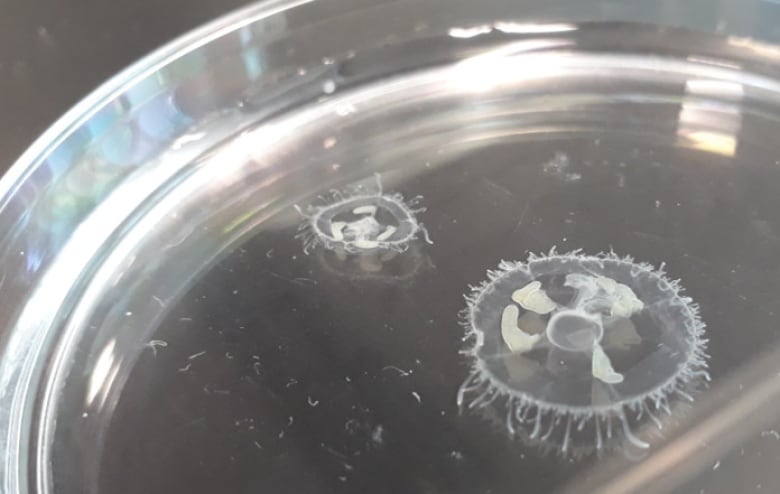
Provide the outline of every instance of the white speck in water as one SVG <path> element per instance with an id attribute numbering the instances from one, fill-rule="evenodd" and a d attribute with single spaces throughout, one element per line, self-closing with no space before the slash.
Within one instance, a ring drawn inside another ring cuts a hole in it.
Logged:
<path id="1" fill-rule="evenodd" d="M 205 350 L 200 352 L 190 355 L 188 358 L 189 360 L 193 360 L 206 354 L 207 353 Z"/>
<path id="2" fill-rule="evenodd" d="M 45 26 L 39 26 L 36 30 L 37 35 L 42 38 L 44 38 L 48 41 L 52 40 L 51 36 L 48 30 Z"/>
<path id="3" fill-rule="evenodd" d="M 463 455 L 460 451 L 454 450 L 450 452 L 449 457 L 459 461 L 463 459 L 464 456 Z"/>
<path id="4" fill-rule="evenodd" d="M 329 57 L 323 57 L 322 59 L 322 63 L 325 65 L 331 65 L 335 63 L 335 61 L 333 58 Z"/>
<path id="5" fill-rule="evenodd" d="M 346 430 L 349 434 L 354 435 L 359 425 L 358 421 L 355 419 L 350 419 L 345 422 L 344 426 L 345 432 Z M 353 405 L 352 409 L 354 410 L 355 408 Z"/>
<path id="6" fill-rule="evenodd" d="M 336 86 L 335 82 L 329 79 L 324 82 L 323 81 L 322 88 L 323 92 L 327 94 L 331 94 L 335 92 L 336 88 Z"/>
<path id="7" fill-rule="evenodd" d="M 297 69 L 297 71 L 298 75 L 302 76 L 306 74 L 307 72 L 306 68 L 302 67 L 301 67 Z"/>
<path id="8" fill-rule="evenodd" d="M 780 440 L 780 433 L 779 433 L 775 430 L 766 430 L 761 432 L 761 437 L 773 437 L 777 440 Z"/>
<path id="9" fill-rule="evenodd" d="M 391 370 L 395 371 L 402 377 L 407 377 L 412 374 L 413 374 L 413 369 L 406 371 L 396 366 L 390 365 L 389 365 L 382 368 L 382 371 L 386 371 Z"/>
<path id="10" fill-rule="evenodd" d="M 380 445 L 383 443 L 384 439 L 384 430 L 382 425 L 380 424 L 375 427 L 372 432 L 371 438 L 374 443 Z"/>
<path id="11" fill-rule="evenodd" d="M 263 449 L 262 445 L 256 440 L 253 440 L 253 443 L 257 449 Z"/>
<path id="12" fill-rule="evenodd" d="M 334 137 L 329 137 L 323 140 L 323 148 L 326 149 L 330 149 L 334 147 L 337 141 Z"/>
<path id="13" fill-rule="evenodd" d="M 661 201 L 660 200 L 656 200 L 655 203 L 655 207 L 656 209 L 660 208 L 661 204 Z"/>
<path id="14" fill-rule="evenodd" d="M 289 416 L 288 419 L 287 427 L 293 426 L 294 420 L 293 416 Z"/>
<path id="15" fill-rule="evenodd" d="M 192 365 L 191 363 L 187 363 L 185 366 L 178 369 L 178 372 L 185 372 L 189 371 Z"/>
<path id="16" fill-rule="evenodd" d="M 125 314 L 125 316 L 129 317 L 133 315 L 133 312 L 131 311 L 127 311 Z"/>
<path id="17" fill-rule="evenodd" d="M 226 358 L 231 360 L 234 359 L 234 355 L 230 352 L 226 352 L 225 355 Z"/>
<path id="18" fill-rule="evenodd" d="M 412 396 L 416 399 L 418 403 L 421 403 L 421 396 L 416 392 L 411 392 Z"/>
<path id="19" fill-rule="evenodd" d="M 542 167 L 544 172 L 545 173 L 560 179 L 566 182 L 571 182 L 580 180 L 583 176 L 579 173 L 570 171 L 571 162 L 569 157 L 566 153 L 558 151 L 554 155 L 548 162 L 544 163 Z"/>
<path id="20" fill-rule="evenodd" d="M 319 400 L 313 400 L 311 396 L 307 396 L 307 402 L 311 407 L 315 407 L 319 404 Z"/>
<path id="21" fill-rule="evenodd" d="M 83 414 L 82 412 L 82 418 L 87 418 L 88 416 L 88 412 L 84 412 Z"/>
<path id="22" fill-rule="evenodd" d="M 717 470 L 719 467 L 721 463 L 719 459 L 714 465 L 713 464 L 712 470 Z"/>
<path id="23" fill-rule="evenodd" d="M 151 340 L 144 346 L 146 346 L 152 349 L 153 354 L 156 358 L 157 352 L 157 348 L 160 347 L 164 348 L 168 346 L 167 342 L 163 340 Z"/>
<path id="24" fill-rule="evenodd" d="M 349 383 L 352 382 L 351 378 L 349 376 L 345 376 L 345 381 Z"/>
<path id="25" fill-rule="evenodd" d="M 239 292 L 239 290 L 233 290 L 232 294 L 233 293 L 235 295 L 237 295 Z"/>

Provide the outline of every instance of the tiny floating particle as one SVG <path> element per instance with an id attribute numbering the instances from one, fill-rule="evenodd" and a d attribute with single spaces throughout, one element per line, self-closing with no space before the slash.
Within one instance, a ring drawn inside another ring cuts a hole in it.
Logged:
<path id="1" fill-rule="evenodd" d="M 761 432 L 761 437 L 766 437 L 771 436 L 778 440 L 780 440 L 780 433 L 779 433 L 775 430 L 765 430 Z"/>
<path id="2" fill-rule="evenodd" d="M 678 281 L 669 280 L 661 269 L 612 254 L 584 255 L 577 251 L 559 255 L 554 249 L 547 255 L 530 255 L 526 262 L 502 262 L 497 270 L 488 272 L 488 280 L 473 289 L 467 297 L 468 306 L 462 316 L 470 345 L 464 352 L 471 360 L 471 372 L 459 390 L 457 399 L 460 409 L 484 411 L 487 417 L 501 416 L 508 433 L 534 442 L 557 445 L 564 455 L 588 449 L 603 451 L 620 442 L 642 450 L 650 446 L 637 431 L 647 421 L 662 429 L 662 417 L 672 414 L 673 399 L 693 400 L 693 392 L 709 379 L 704 322 L 700 319 L 698 306 L 684 294 Z"/>
<path id="3" fill-rule="evenodd" d="M 163 340 L 158 340 L 154 339 L 149 341 L 144 346 L 149 347 L 152 351 L 154 357 L 158 356 L 157 355 L 157 351 L 158 347 L 160 347 L 164 348 L 168 346 L 167 342 Z"/>
<path id="4" fill-rule="evenodd" d="M 426 210 L 418 205 L 422 198 L 418 197 L 406 202 L 400 194 L 383 194 L 380 177 L 376 174 L 376 186 L 373 191 L 361 185 L 351 187 L 345 191 L 332 191 L 331 196 L 320 198 L 324 205 L 311 205 L 304 209 L 295 207 L 305 219 L 299 230 L 297 237 L 304 241 L 304 252 L 308 253 L 318 245 L 322 245 L 325 249 L 334 251 L 344 257 L 348 254 L 382 251 L 404 252 L 412 241 L 422 236 L 428 243 L 432 243 L 424 226 L 416 218 L 416 214 Z"/>
<path id="5" fill-rule="evenodd" d="M 542 165 L 543 172 L 549 175 L 559 179 L 565 182 L 574 182 L 579 181 L 583 176 L 579 173 L 570 171 L 571 165 L 569 157 L 566 153 L 557 151 L 551 159 Z"/>
<path id="6" fill-rule="evenodd" d="M 384 442 L 384 430 L 383 425 L 379 424 L 372 430 L 371 437 L 372 440 L 375 444 L 380 445 Z"/>

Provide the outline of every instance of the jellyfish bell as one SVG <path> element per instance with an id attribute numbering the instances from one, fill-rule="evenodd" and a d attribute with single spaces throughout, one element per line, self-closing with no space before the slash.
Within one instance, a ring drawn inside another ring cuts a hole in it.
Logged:
<path id="1" fill-rule="evenodd" d="M 679 283 L 668 279 L 663 270 L 613 254 L 585 255 L 577 251 L 560 255 L 554 251 L 547 255 L 531 255 L 526 262 L 504 262 L 467 296 L 468 306 L 463 318 L 469 343 L 464 352 L 471 361 L 471 372 L 458 392 L 458 404 L 464 410 L 502 409 L 506 430 L 515 436 L 520 431 L 533 441 L 556 441 L 564 451 L 586 438 L 600 451 L 615 438 L 642 450 L 650 445 L 640 432 L 648 424 L 658 429 L 672 412 L 671 403 L 679 399 L 692 400 L 696 383 L 708 380 L 705 329 L 696 304 L 683 294 Z"/>
<path id="2" fill-rule="evenodd" d="M 432 266 L 431 258 L 418 243 L 412 242 L 405 252 L 400 252 L 393 250 L 381 250 L 375 249 L 363 252 L 349 253 L 341 249 L 330 250 L 324 249 L 318 249 L 315 255 L 318 263 L 324 270 L 340 279 L 358 280 L 370 282 L 385 283 L 405 283 L 411 281 L 420 273 L 428 269 Z"/>
<path id="3" fill-rule="evenodd" d="M 416 215 L 426 210 L 419 206 L 421 196 L 406 202 L 400 194 L 384 194 L 380 179 L 377 175 L 375 188 L 371 188 L 361 185 L 350 187 L 343 191 L 334 190 L 329 196 L 319 198 L 318 203 L 305 208 L 295 207 L 304 218 L 297 237 L 304 242 L 304 252 L 308 253 L 318 246 L 334 251 L 343 259 L 348 255 L 376 251 L 387 251 L 404 252 L 412 242 L 421 237 L 431 243 L 424 225 L 417 220 Z M 366 269 L 372 269 L 369 262 Z"/>

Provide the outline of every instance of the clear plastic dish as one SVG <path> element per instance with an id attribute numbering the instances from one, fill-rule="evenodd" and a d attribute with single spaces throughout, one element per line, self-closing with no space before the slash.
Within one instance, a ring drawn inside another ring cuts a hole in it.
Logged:
<path id="1" fill-rule="evenodd" d="M 49 129 L 0 182 L 0 491 L 8 493 L 335 492 L 776 492 L 780 485 L 774 466 L 780 456 L 778 336 L 780 281 L 780 145 L 780 49 L 774 45 L 779 10 L 773 2 L 514 2 L 320 0 L 263 2 L 216 21 L 166 46 L 108 82 Z"/>

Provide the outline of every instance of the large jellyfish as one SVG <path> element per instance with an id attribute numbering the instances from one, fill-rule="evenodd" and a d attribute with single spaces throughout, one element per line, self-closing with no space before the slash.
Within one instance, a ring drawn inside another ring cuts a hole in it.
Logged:
<path id="1" fill-rule="evenodd" d="M 642 449 L 650 446 L 636 430 L 646 422 L 662 429 L 666 417 L 672 413 L 671 403 L 678 398 L 693 402 L 692 390 L 709 379 L 704 322 L 700 319 L 698 306 L 683 293 L 679 282 L 667 279 L 663 270 L 613 254 L 585 255 L 577 251 L 560 255 L 553 250 L 549 255 L 531 255 L 526 262 L 502 262 L 497 270 L 488 272 L 488 280 L 473 289 L 467 297 L 468 305 L 463 321 L 471 343 L 464 353 L 471 358 L 471 373 L 458 392 L 459 407 L 485 410 L 495 417 L 497 409 L 503 410 L 506 428 L 511 434 L 539 442 L 559 445 L 563 454 L 588 441 L 597 452 L 617 441 Z"/>
<path id="2" fill-rule="evenodd" d="M 326 249 L 335 251 L 341 258 L 345 258 L 347 254 L 375 252 L 379 256 L 386 256 L 382 251 L 404 252 L 412 241 L 421 236 L 431 244 L 426 228 L 416 219 L 416 214 L 426 210 L 418 205 L 422 198 L 418 197 L 406 202 L 400 194 L 384 194 L 379 176 L 376 175 L 376 187 L 372 189 L 361 185 L 350 187 L 344 191 L 334 190 L 329 196 L 320 198 L 321 205 L 311 205 L 304 209 L 295 206 L 305 219 L 299 230 L 298 237 L 304 241 L 304 252 L 308 254 L 316 246 L 321 245 Z M 381 264 L 379 257 L 366 260 L 370 268 L 370 263 Z"/>

